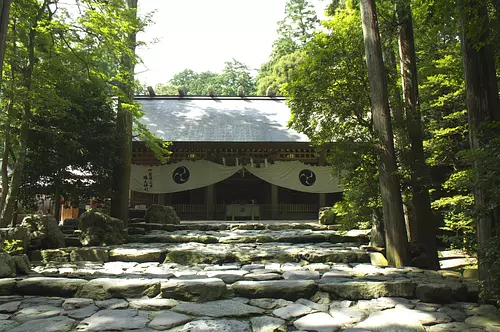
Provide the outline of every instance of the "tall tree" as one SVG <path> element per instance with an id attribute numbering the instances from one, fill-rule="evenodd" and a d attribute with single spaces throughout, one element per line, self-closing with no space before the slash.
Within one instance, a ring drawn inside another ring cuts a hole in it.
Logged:
<path id="1" fill-rule="evenodd" d="M 407 241 L 399 182 L 396 174 L 397 168 L 388 97 L 387 80 L 383 62 L 375 0 L 361 0 L 360 5 L 363 29 L 367 67 L 373 116 L 373 127 L 378 146 L 379 177 L 386 237 L 386 252 L 389 263 L 397 267 L 409 264 L 410 260 Z"/>
<path id="2" fill-rule="evenodd" d="M 3 64 L 6 45 L 8 26 L 10 14 L 10 8 L 12 0 L 0 0 L 0 83 L 2 80 Z"/>
<path id="3" fill-rule="evenodd" d="M 24 169 L 28 144 L 28 138 L 31 118 L 33 111 L 33 101 L 32 103 L 34 85 L 33 76 L 35 70 L 36 56 L 36 50 L 39 33 L 38 28 L 44 16 L 50 16 L 49 0 L 45 0 L 42 2 L 32 1 L 25 3 L 16 2 L 17 10 L 25 14 L 24 19 L 26 25 L 20 28 L 24 28 L 23 52 L 26 52 L 26 57 L 22 71 L 22 89 L 26 96 L 21 103 L 22 115 L 19 137 L 19 151 L 12 175 L 5 203 L 2 212 L 2 218 L 0 226 L 5 227 L 9 224 L 12 219 L 17 204 L 17 200 Z"/>
<path id="4" fill-rule="evenodd" d="M 307 43 L 313 38 L 313 34 L 319 23 L 314 6 L 308 0 L 288 0 L 285 7 L 285 18 L 281 21 L 279 21 L 277 31 L 278 35 L 278 39 L 274 41 L 270 60 L 261 66 L 257 79 L 257 87 L 259 95 L 264 95 L 270 87 L 274 93 L 283 94 L 282 86 L 288 79 L 288 73 L 290 68 L 298 64 L 302 57 L 301 51 Z"/>
<path id="5" fill-rule="evenodd" d="M 470 145 L 471 149 L 477 151 L 483 148 L 486 142 L 481 139 L 483 133 L 493 121 L 500 121 L 500 105 L 493 49 L 489 38 L 490 30 L 487 5 L 484 1 L 460 0 L 461 17 L 463 22 L 462 43 L 462 53 L 466 87 L 466 92 Z M 499 217 L 491 207 L 492 198 L 484 188 L 478 182 L 474 190 L 475 206 L 481 211 L 476 218 L 477 242 L 480 250 L 489 243 Z M 479 277 L 485 283 L 485 287 L 489 287 L 490 277 L 490 267 L 480 260 L 479 265 Z M 476 170 L 479 165 L 475 164 Z"/>
<path id="6" fill-rule="evenodd" d="M 135 81 L 134 74 L 136 59 L 135 51 L 137 44 L 137 36 L 138 28 L 128 31 L 125 37 L 125 42 L 128 46 L 130 52 L 122 54 L 121 61 L 121 65 L 119 71 L 122 79 L 119 85 L 123 94 L 121 97 L 125 100 L 118 100 L 116 105 L 117 109 L 117 158 L 113 174 L 113 180 L 111 198 L 111 206 L 110 215 L 127 223 L 128 219 L 131 168 L 132 158 L 132 137 L 133 115 L 130 109 L 125 108 L 122 102 L 133 104 L 134 88 Z M 138 0 L 126 0 L 126 5 L 128 9 L 128 14 L 131 21 L 137 21 L 137 8 Z"/>
<path id="7" fill-rule="evenodd" d="M 421 119 L 419 105 L 417 69 L 412 14 L 409 0 L 397 0 L 396 5 L 396 12 L 399 34 L 399 46 L 401 73 L 405 114 L 406 118 L 405 125 L 408 136 L 409 149 L 408 154 L 409 159 L 411 198 L 411 206 L 409 220 L 409 236 L 411 241 L 425 246 L 426 253 L 429 259 L 427 268 L 439 269 L 439 264 L 436 243 L 436 222 L 431 209 L 429 190 L 428 186 L 429 178 L 428 170 L 425 160 Z"/>

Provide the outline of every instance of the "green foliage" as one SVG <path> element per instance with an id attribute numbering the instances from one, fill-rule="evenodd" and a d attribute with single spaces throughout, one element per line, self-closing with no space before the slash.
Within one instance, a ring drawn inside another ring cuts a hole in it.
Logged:
<path id="1" fill-rule="evenodd" d="M 22 198 L 26 201 L 36 193 L 52 194 L 57 191 L 75 203 L 91 196 L 108 197 L 112 167 L 116 160 L 116 113 L 111 96 L 120 97 L 122 109 L 133 115 L 136 122 L 141 113 L 137 104 L 130 99 L 132 90 L 136 88 L 132 68 L 138 61 L 133 49 L 140 43 L 130 39 L 129 35 L 142 30 L 150 21 L 150 17 L 137 18 L 135 9 L 128 7 L 126 1 L 120 0 L 101 1 L 91 0 L 82 0 L 75 3 L 75 7 L 69 7 L 61 1 L 20 0 L 12 4 L 11 15 L 2 86 L 2 126 L 8 119 L 11 125 L 11 148 L 15 155 L 27 152 L 21 187 Z M 146 128 L 138 126 L 136 130 L 141 137 L 149 140 L 149 144 L 156 146 L 155 150 L 162 157 L 167 156 L 164 143 L 160 144 Z M 29 125 L 27 146 L 23 146 L 19 140 L 20 128 L 23 123 Z"/>
<path id="2" fill-rule="evenodd" d="M 22 245 L 23 241 L 14 239 L 12 240 L 4 240 L 3 245 L 3 249 L 8 253 L 12 255 L 16 255 L 24 253 L 24 249 Z"/>
<path id="3" fill-rule="evenodd" d="M 166 84 L 160 83 L 155 86 L 155 92 L 159 95 L 179 95 L 179 88 L 184 88 L 188 95 L 197 95 L 202 96 L 207 95 L 209 89 L 211 89 L 215 95 L 230 96 L 237 96 L 239 87 L 242 85 L 245 95 L 255 95 L 256 89 L 256 85 L 255 80 L 252 76 L 249 68 L 244 64 L 232 58 L 233 61 L 225 62 L 225 66 L 221 73 L 215 73 L 210 71 L 197 73 L 190 69 L 186 69 L 183 71 L 174 75 L 172 79 Z"/>
<path id="4" fill-rule="evenodd" d="M 488 243 L 484 244 L 478 254 L 479 264 L 483 264 L 489 268 L 489 270 L 484 272 L 487 272 L 488 283 L 484 284 L 480 295 L 483 300 L 488 301 L 494 301 L 498 303 L 500 302 L 500 260 L 498 259 L 500 256 L 500 236 L 495 236 Z"/>
<path id="5" fill-rule="evenodd" d="M 306 133 L 312 142 L 328 150 L 328 160 L 332 164 L 334 175 L 339 176 L 344 191 L 343 200 L 335 204 L 334 210 L 347 229 L 371 222 L 374 215 L 380 214 L 380 203 L 375 145 L 373 141 L 368 82 L 364 59 L 364 45 L 359 12 L 354 8 L 337 9 L 334 18 L 323 22 L 324 30 L 316 33 L 313 39 L 306 45 L 302 60 L 290 73 L 288 82 L 284 84 L 284 89 L 289 98 L 288 101 L 292 114 L 290 125 L 298 131 Z"/>
<path id="6" fill-rule="evenodd" d="M 299 64 L 303 56 L 303 50 L 306 45 L 314 36 L 314 31 L 317 27 L 319 22 L 317 18 L 314 6 L 306 0 L 289 0 L 286 5 L 285 10 L 285 16 L 284 20 L 278 22 L 278 39 L 273 42 L 273 49 L 269 61 L 261 66 L 257 79 L 257 91 L 259 95 L 265 95 L 269 89 L 278 95 L 284 95 L 283 86 L 290 78 L 290 71 Z"/>

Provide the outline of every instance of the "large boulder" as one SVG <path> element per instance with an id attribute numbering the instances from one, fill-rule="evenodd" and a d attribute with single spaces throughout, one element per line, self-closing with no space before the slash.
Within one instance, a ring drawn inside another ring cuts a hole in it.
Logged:
<path id="1" fill-rule="evenodd" d="M 0 278 L 11 277 L 15 276 L 16 274 L 16 267 L 15 263 L 13 259 L 8 253 L 4 252 L 0 252 Z"/>
<path id="2" fill-rule="evenodd" d="M 48 249 L 65 247 L 65 241 L 62 233 L 58 226 L 58 223 L 52 215 L 45 215 L 33 214 L 25 217 L 20 225 L 26 228 L 28 232 L 30 240 L 30 247 L 33 249 Z"/>
<path id="3" fill-rule="evenodd" d="M 126 238 L 126 234 L 123 221 L 112 217 L 104 213 L 93 210 L 89 210 L 82 214 L 79 221 L 78 227 L 81 231 L 79 239 L 84 246 L 103 246 L 121 244 L 125 242 Z"/>
<path id="4" fill-rule="evenodd" d="M 332 209 L 332 207 L 321 207 L 319 210 L 318 218 L 319 224 L 324 225 L 331 225 L 335 224 L 335 214 Z"/>
<path id="5" fill-rule="evenodd" d="M 145 214 L 145 223 L 168 224 L 180 224 L 180 219 L 177 215 L 173 207 L 171 206 L 165 206 L 156 204 L 152 204 L 147 210 Z"/>

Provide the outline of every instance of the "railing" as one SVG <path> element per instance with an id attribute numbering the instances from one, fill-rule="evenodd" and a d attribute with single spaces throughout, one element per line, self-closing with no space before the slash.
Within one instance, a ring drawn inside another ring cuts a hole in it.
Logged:
<path id="1" fill-rule="evenodd" d="M 278 209 L 279 213 L 317 213 L 320 205 L 314 204 L 278 204 Z M 177 213 L 206 213 L 206 206 L 203 204 L 174 204 L 172 205 Z M 227 204 L 219 204 L 214 204 L 214 213 L 216 214 L 225 213 Z M 272 213 L 272 204 L 258 204 L 260 208 L 261 213 Z"/>
<path id="2" fill-rule="evenodd" d="M 204 204 L 174 204 L 172 205 L 177 213 L 203 213 L 207 210 L 206 209 Z"/>
<path id="3" fill-rule="evenodd" d="M 279 204 L 279 211 L 282 213 L 317 213 L 319 208 L 319 205 L 315 204 Z"/>

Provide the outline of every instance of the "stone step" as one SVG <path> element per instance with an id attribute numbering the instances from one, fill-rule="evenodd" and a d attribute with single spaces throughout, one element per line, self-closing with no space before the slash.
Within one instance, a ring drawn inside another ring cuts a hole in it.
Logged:
<path id="1" fill-rule="evenodd" d="M 317 230 L 305 229 L 279 230 L 246 230 L 238 229 L 236 230 L 214 230 L 210 231 L 188 230 L 167 231 L 153 230 L 148 231 L 144 234 L 135 234 L 129 235 L 129 241 L 136 243 L 185 243 L 189 242 L 210 243 L 262 243 L 277 242 L 300 243 L 318 243 L 322 242 L 341 243 L 345 242 L 352 243 L 368 243 L 370 230 L 354 230 L 347 232 L 343 232 L 332 230 Z M 135 227 L 134 232 L 140 233 Z"/>
<path id="2" fill-rule="evenodd" d="M 49 249 L 30 252 L 31 261 L 42 261 L 46 263 L 55 262 L 63 263 L 83 261 L 108 262 L 113 261 L 134 262 L 141 263 L 154 262 L 158 263 L 169 262 L 185 265 L 204 264 L 218 264 L 236 262 L 241 264 L 275 262 L 344 263 L 370 262 L 370 253 L 360 248 L 359 244 L 353 243 L 292 243 L 280 242 L 258 243 L 209 243 L 189 242 L 187 243 L 131 243 L 118 246 L 102 247 L 72 247 L 57 249 Z"/>
<path id="3" fill-rule="evenodd" d="M 370 300 L 344 301 L 330 299 L 327 295 L 313 296 L 312 301 L 302 297 L 294 301 L 280 298 L 235 298 L 201 302 L 181 302 L 174 299 L 156 298 L 115 298 L 100 300 L 85 298 L 38 297 L 16 295 L 0 296 L 0 311 L 2 315 L 0 322 L 0 330 L 12 332 L 31 332 L 54 331 L 60 332 L 135 331 L 152 332 L 162 330 L 183 332 L 190 331 L 221 332 L 314 331 L 358 332 L 381 331 L 417 332 L 472 331 L 479 332 L 496 331 L 500 320 L 500 311 L 494 306 L 463 302 L 444 305 L 436 303 L 423 303 L 418 300 L 398 297 L 384 297 Z"/>
<path id="4" fill-rule="evenodd" d="M 147 230 L 161 230 L 172 231 L 187 230 L 196 231 L 194 230 L 203 231 L 237 230 L 292 230 L 296 229 L 323 230 L 338 230 L 340 226 L 338 225 L 321 225 L 316 222 L 304 223 L 291 222 L 269 223 L 245 222 L 234 222 L 230 221 L 226 222 L 198 222 L 200 223 L 193 222 L 177 224 L 166 224 L 146 223 L 142 221 L 131 220 L 127 226 L 132 227 L 143 228 Z"/>
<path id="5" fill-rule="evenodd" d="M 305 266 L 280 264 L 261 265 L 257 264 L 239 266 L 229 265 L 202 265 L 190 267 L 166 264 L 156 266 L 155 274 L 149 273 L 147 268 L 129 264 L 129 268 L 138 273 L 134 276 L 123 269 L 126 263 L 109 263 L 107 267 L 116 274 L 112 277 L 104 277 L 100 275 L 80 275 L 78 268 L 68 273 L 72 278 L 43 276 L 44 270 L 35 268 L 38 272 L 24 278 L 10 278 L 0 279 L 0 296 L 20 295 L 33 296 L 79 297 L 100 300 L 114 298 L 128 298 L 155 297 L 195 302 L 203 302 L 236 297 L 253 298 L 276 298 L 294 301 L 300 298 L 312 299 L 320 293 L 327 294 L 329 298 L 336 300 L 368 300 L 385 297 L 417 298 L 425 302 L 442 303 L 477 300 L 477 282 L 458 278 L 434 271 L 427 271 L 414 268 L 384 268 L 363 264 L 348 265 L 344 264 L 310 264 Z"/>

